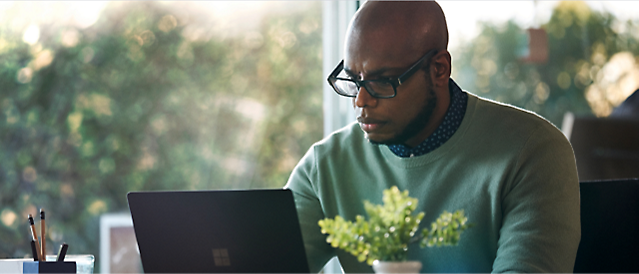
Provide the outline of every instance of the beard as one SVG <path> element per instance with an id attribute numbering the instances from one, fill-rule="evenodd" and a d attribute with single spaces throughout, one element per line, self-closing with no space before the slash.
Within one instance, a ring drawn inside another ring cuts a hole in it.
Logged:
<path id="1" fill-rule="evenodd" d="M 423 103 L 423 107 L 419 113 L 414 117 L 400 133 L 388 140 L 380 141 L 371 140 L 369 137 L 368 141 L 371 143 L 377 145 L 404 145 L 406 141 L 417 135 L 420 131 L 424 129 L 432 117 L 434 111 L 437 105 L 437 99 L 431 81 L 431 85 L 428 85 L 427 91 L 429 96 L 425 100 Z"/>

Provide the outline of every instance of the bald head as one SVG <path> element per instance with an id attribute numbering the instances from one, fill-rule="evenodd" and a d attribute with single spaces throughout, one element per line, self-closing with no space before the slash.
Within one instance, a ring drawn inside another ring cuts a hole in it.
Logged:
<path id="1" fill-rule="evenodd" d="M 371 42 L 400 44 L 406 46 L 401 50 L 417 50 L 423 52 L 432 49 L 443 50 L 447 49 L 448 41 L 448 32 L 444 14 L 440 6 L 435 1 L 417 1 L 401 2 L 393 1 L 389 2 L 375 1 L 370 1 L 365 3 L 355 15 L 349 29 L 349 38 L 358 39 L 364 39 Z"/>
<path id="2" fill-rule="evenodd" d="M 445 17 L 441 8 L 437 3 L 432 1 L 392 2 L 369 1 L 365 3 L 353 18 L 347 32 L 343 68 L 349 78 L 381 83 L 389 79 L 399 79 L 400 76 L 405 77 L 397 86 L 393 86 L 395 97 L 380 99 L 369 92 L 375 87 L 364 85 L 357 94 L 352 103 L 358 112 L 358 119 L 369 140 L 379 143 L 401 143 L 413 147 L 426 139 L 442 121 L 450 102 L 449 85 L 451 69 L 451 56 L 447 50 L 448 34 Z M 425 55 L 431 51 L 435 55 Z"/>

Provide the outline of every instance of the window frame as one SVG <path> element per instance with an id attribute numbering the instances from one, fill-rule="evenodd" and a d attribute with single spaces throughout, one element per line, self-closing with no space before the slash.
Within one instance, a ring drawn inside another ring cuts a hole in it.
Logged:
<path id="1" fill-rule="evenodd" d="M 334 131 L 343 127 L 354 121 L 356 116 L 351 99 L 337 95 L 325 79 L 332 71 L 336 65 L 342 60 L 344 56 L 343 52 L 346 33 L 349 23 L 351 19 L 360 5 L 360 1 L 323 1 L 322 23 L 323 31 L 322 35 L 323 67 L 322 85 L 323 89 L 323 136 L 325 137 Z M 322 273 L 344 273 L 337 257 L 333 257 L 324 267 Z"/>
<path id="2" fill-rule="evenodd" d="M 332 132 L 345 126 L 354 121 L 355 121 L 356 115 L 352 105 L 351 98 L 347 98 L 337 95 L 332 88 L 324 79 L 331 73 L 334 68 L 344 57 L 343 51 L 344 47 L 346 32 L 349 23 L 353 15 L 360 5 L 360 1 L 325 1 L 323 4 L 322 22 L 323 30 L 322 36 L 323 46 L 323 75 L 322 80 L 323 86 L 323 126 L 324 138 Z"/>

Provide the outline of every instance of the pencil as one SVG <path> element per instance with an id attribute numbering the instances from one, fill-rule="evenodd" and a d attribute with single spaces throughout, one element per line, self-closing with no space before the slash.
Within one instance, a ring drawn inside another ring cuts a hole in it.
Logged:
<path id="1" fill-rule="evenodd" d="M 58 263 L 59 262 L 63 262 L 65 258 L 67 252 L 68 246 L 66 243 L 63 243 L 60 247 L 57 258 Z"/>
<path id="2" fill-rule="evenodd" d="M 38 261 L 39 254 L 37 252 L 36 244 L 34 240 L 31 240 L 31 247 L 34 260 L 34 261 Z"/>
<path id="3" fill-rule="evenodd" d="M 34 222 L 34 220 L 31 214 L 28 214 L 28 219 L 30 226 L 32 236 L 35 243 L 36 251 L 38 256 L 38 260 L 41 261 L 42 261 L 40 248 L 38 238 L 35 227 Z"/>
<path id="4" fill-rule="evenodd" d="M 45 238 L 46 233 L 45 218 L 45 213 L 43 209 L 41 207 L 40 211 L 41 225 L 41 236 L 40 240 L 41 246 L 41 258 L 44 260 L 42 261 L 46 261 L 46 236 Z"/>

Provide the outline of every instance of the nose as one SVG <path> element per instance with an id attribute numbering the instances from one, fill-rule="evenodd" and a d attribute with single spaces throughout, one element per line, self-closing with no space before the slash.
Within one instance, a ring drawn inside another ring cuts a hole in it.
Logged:
<path id="1" fill-rule="evenodd" d="M 377 102 L 378 102 L 378 98 L 373 97 L 364 86 L 361 86 L 358 93 L 354 99 L 353 100 L 353 106 L 357 108 L 372 107 L 376 106 Z"/>

